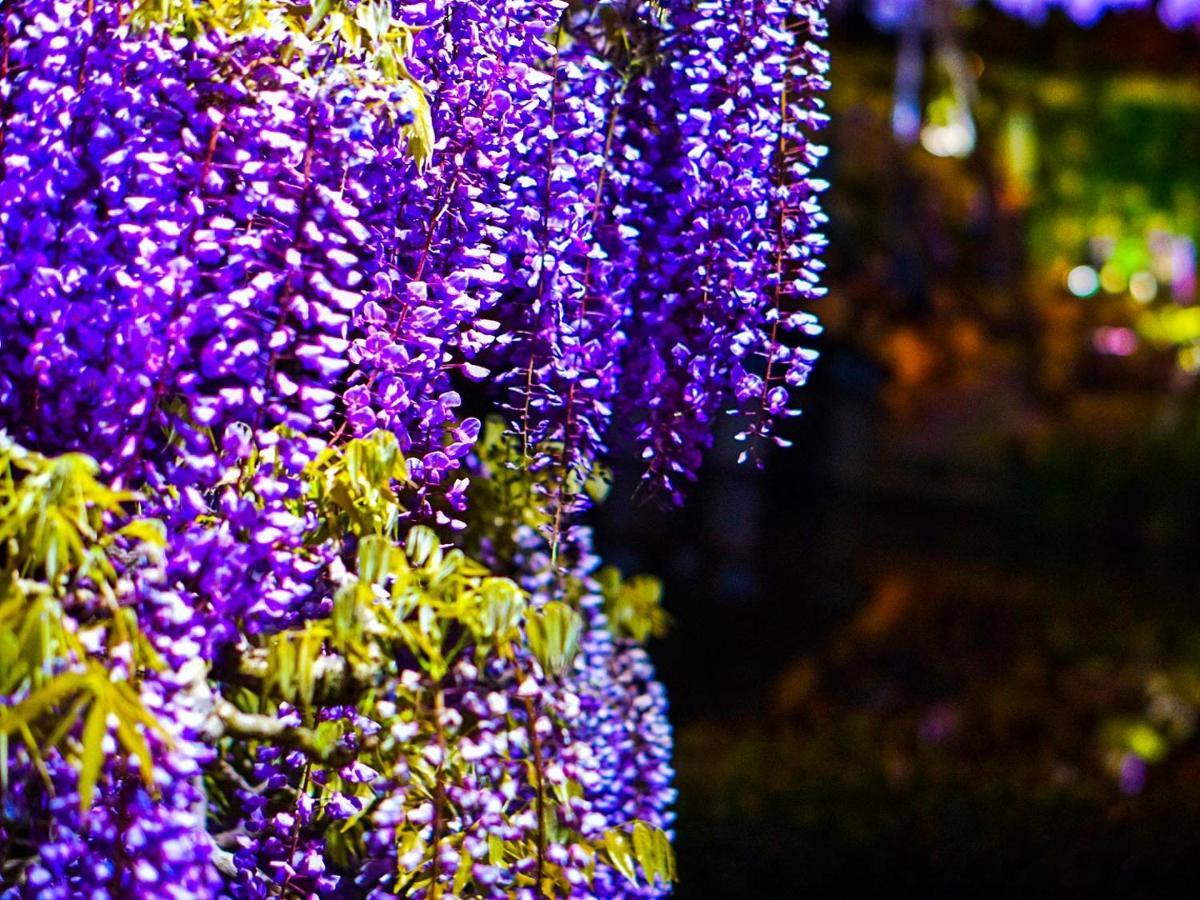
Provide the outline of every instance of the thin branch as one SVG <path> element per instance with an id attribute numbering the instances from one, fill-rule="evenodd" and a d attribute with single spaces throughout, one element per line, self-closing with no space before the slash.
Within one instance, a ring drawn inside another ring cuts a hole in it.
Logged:
<path id="1" fill-rule="evenodd" d="M 381 673 L 378 666 L 367 663 L 352 663 L 340 654 L 318 657 L 313 666 L 314 691 L 313 703 L 323 706 L 355 701 L 378 682 Z M 228 655 L 215 669 L 214 675 L 221 680 L 260 691 L 267 678 L 269 665 L 266 650 L 258 648 Z"/>
<path id="2" fill-rule="evenodd" d="M 273 716 L 243 712 L 225 700 L 218 700 L 206 737 L 215 738 L 223 736 L 268 742 L 285 749 L 302 751 L 311 761 L 337 768 L 350 763 L 363 751 L 374 746 L 374 740 L 370 738 L 364 741 L 360 750 L 352 750 L 339 743 L 322 747 L 313 730 L 303 726 L 293 726 Z"/>

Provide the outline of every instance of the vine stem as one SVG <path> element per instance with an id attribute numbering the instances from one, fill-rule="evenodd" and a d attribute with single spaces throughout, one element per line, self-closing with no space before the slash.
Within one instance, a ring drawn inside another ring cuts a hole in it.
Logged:
<path id="1" fill-rule="evenodd" d="M 527 717 L 527 728 L 529 732 L 534 765 L 536 796 L 536 806 L 537 828 L 536 841 L 537 845 L 536 876 L 537 891 L 541 891 L 544 875 L 546 848 L 545 782 L 541 743 L 536 726 L 536 711 L 531 698 L 524 698 L 524 706 Z"/>
<path id="2" fill-rule="evenodd" d="M 433 705 L 436 743 L 439 750 L 439 757 L 435 776 L 433 809 L 432 860 L 432 871 L 429 897 L 434 900 L 442 895 L 439 881 L 441 873 L 440 844 L 444 827 L 442 808 L 445 802 L 444 770 L 446 759 L 446 744 L 443 724 L 444 704 L 444 691 L 439 687 L 434 690 Z"/>
<path id="3" fill-rule="evenodd" d="M 529 735 L 534 773 L 536 828 L 536 867 L 535 871 L 537 892 L 540 897 L 545 871 L 547 832 L 545 778 L 542 743 L 537 733 L 537 710 L 531 697 L 523 697 L 522 704 L 526 717 L 526 730 Z M 511 649 L 503 655 L 512 663 L 519 684 L 522 684 L 531 677 L 525 670 L 518 656 Z"/>
<path id="4" fill-rule="evenodd" d="M 557 144 L 557 131 L 554 137 L 548 139 L 546 157 L 546 175 L 543 186 L 541 233 L 537 263 L 537 294 L 535 302 L 536 314 L 540 314 L 546 286 L 546 259 L 550 238 L 551 203 L 553 191 L 554 157 Z M 536 352 L 531 348 L 525 374 L 526 382 L 521 420 L 522 458 L 528 462 L 531 458 L 529 441 L 532 398 Z M 552 77 L 549 108 L 549 126 L 553 132 L 557 118 L 558 98 L 560 78 L 561 46 L 564 32 L 565 20 L 560 18 L 555 35 L 551 71 Z M 536 334 L 536 318 L 530 334 Z"/>
<path id="5" fill-rule="evenodd" d="M 297 813 L 294 817 L 291 834 L 289 862 L 295 858 L 299 842 L 301 828 L 298 808 Z M 312 760 L 306 760 L 303 769 L 301 782 L 297 796 L 297 800 L 308 792 L 312 768 Z M 281 896 L 286 896 L 293 873 L 288 873 L 279 889 Z"/>
<path id="6" fill-rule="evenodd" d="M 565 416 L 562 445 L 560 454 L 559 477 L 555 490 L 554 517 L 550 541 L 551 566 L 555 574 L 556 596 L 562 596 L 562 572 L 559 561 L 566 483 L 569 476 L 570 458 L 577 380 L 572 380 L 564 405 Z M 619 111 L 624 100 L 623 93 L 613 103 L 608 113 L 602 167 L 598 178 L 592 206 L 591 230 L 594 238 L 598 232 L 602 199 L 607 180 Z M 588 302 L 592 285 L 592 260 L 590 253 L 585 263 L 583 278 L 583 290 L 577 322 L 577 333 L 582 333 L 582 327 L 588 315 Z"/>

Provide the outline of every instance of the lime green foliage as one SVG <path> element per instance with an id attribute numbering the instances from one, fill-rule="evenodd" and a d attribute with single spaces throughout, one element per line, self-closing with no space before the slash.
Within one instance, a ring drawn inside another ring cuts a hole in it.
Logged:
<path id="1" fill-rule="evenodd" d="M 595 463 L 587 472 L 572 468 L 564 474 L 555 467 L 531 468 L 520 437 L 507 430 L 504 420 L 491 416 L 486 422 L 475 448 L 488 477 L 472 480 L 468 536 L 477 545 L 485 540 L 492 549 L 492 555 L 501 559 L 512 559 L 519 553 L 514 541 L 516 530 L 522 526 L 530 528 L 553 545 L 556 526 L 555 505 L 585 495 L 594 502 L 603 501 L 609 489 L 611 474 L 601 463 Z M 536 457 L 552 459 L 560 456 L 561 446 L 553 441 L 537 447 Z"/>
<path id="2" fill-rule="evenodd" d="M 115 720 L 118 743 L 136 762 L 148 784 L 152 759 L 143 729 L 158 727 L 127 680 L 104 663 L 121 647 L 129 646 L 135 668 L 159 664 L 158 656 L 140 634 L 133 611 L 121 606 L 116 556 L 132 558 L 164 543 L 160 523 L 128 518 L 127 507 L 137 498 L 131 493 L 114 490 L 97 480 L 98 468 L 93 459 L 76 453 L 50 458 L 25 450 L 0 434 L 0 540 L 4 549 L 0 574 L 0 694 L 18 701 L 10 706 L 0 706 L 0 781 L 7 782 L 8 743 L 13 734 L 22 740 L 40 770 L 43 753 L 58 746 L 79 764 L 82 806 L 89 807 L 104 759 L 101 746 L 110 717 Z M 73 734 L 74 725 L 86 716 L 81 738 Z"/>
<path id="3" fill-rule="evenodd" d="M 117 738 L 122 749 L 135 760 L 147 787 L 152 787 L 153 760 L 143 729 L 153 729 L 165 734 L 143 705 L 135 689 L 126 680 L 115 680 L 103 664 L 88 660 L 80 670 L 73 669 L 63 672 L 15 707 L 0 709 L 0 733 L 6 738 L 15 731 L 25 740 L 29 753 L 38 761 L 47 749 L 63 746 L 77 760 L 80 768 L 79 792 L 82 808 L 90 808 L 105 758 L 102 742 L 108 731 L 108 718 L 115 718 Z M 65 742 L 74 727 L 87 711 L 82 733 L 77 741 Z"/>
<path id="4" fill-rule="evenodd" d="M 623 580 L 618 570 L 613 567 L 606 567 L 597 574 L 605 599 L 605 613 L 614 634 L 630 637 L 641 643 L 647 642 L 651 637 L 660 638 L 665 636 L 671 621 L 670 617 L 661 606 L 662 586 L 658 579 L 647 575 L 639 575 Z"/>
<path id="5" fill-rule="evenodd" d="M 270 743 L 306 753 L 308 774 L 301 785 L 321 811 L 335 794 L 358 797 L 362 810 L 347 820 L 317 818 L 333 863 L 350 867 L 361 857 L 372 814 L 383 803 L 402 802 L 405 813 L 428 803 L 441 812 L 437 821 L 459 819 L 446 786 L 480 778 L 465 751 L 477 737 L 472 721 L 444 717 L 444 694 L 467 687 L 478 690 L 480 675 L 461 675 L 460 664 L 479 672 L 501 661 L 506 678 L 524 682 L 535 662 L 551 680 L 569 671 L 579 650 L 584 620 L 571 603 L 554 601 L 536 610 L 515 581 L 494 575 L 459 549 L 447 549 L 428 526 L 412 527 L 399 539 L 408 469 L 392 435 L 381 430 L 321 454 L 304 472 L 305 495 L 295 513 L 317 513 L 311 541 L 335 548 L 335 599 L 329 617 L 271 636 L 253 638 L 237 672 L 215 672 L 218 679 L 243 686 L 224 693 L 234 705 L 220 746 L 221 764 L 210 773 L 210 793 L 217 809 L 232 807 L 228 772 L 250 772 L 258 744 Z M 539 859 L 542 893 L 555 897 L 565 884 L 565 873 L 543 854 L 545 840 L 589 846 L 585 837 L 564 827 L 559 812 L 584 790 L 568 778 L 548 785 L 534 735 L 530 732 L 531 753 L 513 757 L 522 764 L 493 788 L 519 795 L 536 787 L 530 806 L 542 824 L 541 837 L 518 840 L 489 839 L 489 862 L 512 869 L 519 860 Z M 590 847 L 592 854 L 631 860 L 622 870 L 634 883 L 674 878 L 667 836 L 639 822 L 606 836 Z M 404 816 L 394 834 L 397 857 L 430 859 L 403 888 L 410 892 L 429 888 L 436 871 L 435 848 L 460 848 L 466 834 L 424 830 Z M 497 480 L 476 485 L 491 500 L 496 536 L 513 527 L 504 517 L 520 506 L 528 524 L 544 524 L 523 470 L 499 466 Z M 508 729 L 528 730 L 533 716 L 556 715 L 552 708 L 530 698 L 522 710 L 508 712 Z M 332 703 L 353 704 L 361 720 L 317 722 L 316 710 Z M 352 758 L 367 766 L 383 780 L 346 782 L 341 771 Z M 472 896 L 473 866 L 456 869 L 455 894 Z M 284 701 L 300 710 L 302 725 L 280 728 L 278 714 Z M 484 448 L 507 447 L 507 440 L 493 428 Z M 407 788 L 398 796 L 388 778 L 402 772 Z M 522 887 L 536 887 L 536 872 L 517 876 Z M 248 487 L 250 480 L 234 473 L 230 482 Z M 253 454 L 246 467 L 258 467 L 264 459 Z M 375 724 L 354 736 L 364 719 Z"/>
<path id="6" fill-rule="evenodd" d="M 634 821 L 631 834 L 623 828 L 611 828 L 604 834 L 603 848 L 608 861 L 633 884 L 639 884 L 638 870 L 639 866 L 646 881 L 652 884 L 657 881 L 669 883 L 677 880 L 674 854 L 668 837 L 662 830 L 640 821 Z"/>
<path id="7" fill-rule="evenodd" d="M 309 793 L 333 863 L 351 868 L 363 855 L 373 813 L 385 802 L 403 804 L 394 839 L 399 858 L 462 849 L 465 833 L 426 832 L 406 815 L 426 803 L 440 811 L 439 822 L 459 817 L 446 787 L 479 778 L 467 751 L 476 737 L 472 721 L 446 715 L 446 692 L 480 684 L 483 667 L 500 667 L 509 683 L 523 683 L 539 666 L 550 680 L 569 672 L 579 650 L 584 620 L 570 602 L 553 601 L 536 610 L 514 580 L 496 576 L 425 526 L 403 528 L 408 470 L 394 436 L 381 430 L 320 454 L 303 472 L 304 489 L 292 511 L 315 521 L 307 537 L 312 558 L 324 560 L 335 598 L 329 616 L 274 634 L 248 635 L 238 657 L 219 661 L 209 676 L 216 695 L 209 730 L 217 741 L 218 759 L 205 776 L 214 821 L 237 809 L 232 790 L 245 784 L 260 746 L 271 745 L 304 753 L 306 774 L 287 796 Z M 4 541 L 0 607 L 0 690 L 12 703 L 0 707 L 0 775 L 6 776 L 9 738 L 15 735 L 45 778 L 45 753 L 56 748 L 78 767 L 81 805 L 89 808 L 115 757 L 103 747 L 112 733 L 121 764 L 139 772 L 152 788 L 152 731 L 168 737 L 140 701 L 138 673 L 161 663 L 140 634 L 133 611 L 121 602 L 164 537 L 159 523 L 128 517 L 135 495 L 104 486 L 93 459 L 72 454 L 49 460 L 4 441 L 0 444 L 0 533 Z M 517 841 L 489 840 L 490 861 L 513 869 L 519 860 L 538 859 L 542 893 L 552 897 L 565 883 L 566 873 L 545 856 L 546 841 L 590 845 L 582 835 L 563 826 L 561 813 L 584 789 L 569 779 L 547 780 L 531 721 L 558 713 L 539 698 L 507 714 L 507 729 L 526 729 L 533 754 L 514 748 L 513 765 L 493 787 L 513 797 L 535 795 L 526 801 L 541 825 L 538 836 Z M 666 835 L 639 821 L 590 844 L 591 859 L 606 858 L 636 884 L 675 876 Z M 256 450 L 222 482 L 252 498 L 255 474 L 281 466 L 272 450 Z M 346 820 L 324 811 L 333 797 L 361 799 L 361 810 Z M 318 711 L 333 704 L 354 706 L 359 718 L 323 721 Z M 434 863 L 419 868 L 407 891 L 427 889 L 437 874 Z M 471 895 L 473 866 L 458 867 L 454 892 Z M 367 767 L 377 778 L 344 777 L 351 761 Z M 518 875 L 521 886 L 538 888 L 536 874 Z M 281 716 L 285 702 L 300 712 L 299 721 Z M 520 496 L 516 478 L 508 483 L 509 497 Z M 407 786 L 398 794 L 393 778 Z"/>
<path id="8" fill-rule="evenodd" d="M 318 0 L 312 3 L 298 3 L 293 0 L 137 0 L 129 17 L 132 27 L 142 30 L 161 25 L 178 34 L 191 35 L 212 30 L 235 34 L 263 31 L 285 34 L 291 39 L 285 51 L 309 58 L 315 51 L 332 50 L 339 62 L 336 69 L 355 80 L 378 80 L 408 88 L 406 100 L 415 118 L 405 128 L 410 156 L 422 167 L 429 163 L 435 141 L 431 112 L 425 87 L 410 73 L 405 61 L 412 56 L 415 29 L 395 17 L 391 0 L 362 0 L 356 4 L 345 0 Z"/>
<path id="9" fill-rule="evenodd" d="M 273 635 L 268 641 L 268 675 L 263 690 L 302 706 L 311 705 L 315 690 L 315 663 L 319 654 L 337 654 L 352 667 L 367 666 L 382 672 L 398 656 L 412 659 L 435 683 L 442 679 L 467 646 L 480 656 L 490 652 L 511 655 L 513 643 L 519 641 L 526 600 L 512 580 L 493 577 L 458 550 L 443 551 L 435 534 L 425 526 L 412 527 L 402 547 L 379 536 L 365 537 L 358 545 L 358 573 L 339 588 L 330 619 L 307 623 L 304 629 Z"/>
<path id="10" fill-rule="evenodd" d="M 526 634 L 530 648 L 546 673 L 553 677 L 560 677 L 570 670 L 579 648 L 583 625 L 580 614 L 565 604 L 557 601 L 552 601 L 530 616 L 526 625 Z"/>
<path id="11" fill-rule="evenodd" d="M 0 437 L 0 541 L 6 542 L 6 570 L 14 575 L 33 576 L 41 573 L 50 587 L 61 588 L 68 572 L 82 578 L 97 578 L 109 584 L 116 576 L 105 552 L 110 541 L 100 541 L 104 514 L 121 512 L 123 505 L 135 499 L 133 494 L 114 491 L 96 480 L 98 469 L 93 459 L 80 454 L 66 454 L 53 460 L 22 449 L 6 437 Z"/>
<path id="12" fill-rule="evenodd" d="M 474 546 L 485 541 L 494 548 L 494 556 L 503 559 L 513 559 L 517 551 L 514 540 L 516 530 L 523 525 L 542 535 L 552 526 L 553 518 L 542 499 L 545 491 L 538 486 L 542 474 L 531 473 L 522 456 L 520 439 L 507 431 L 504 421 L 497 417 L 489 417 L 474 449 L 489 474 L 486 479 L 474 479 L 471 485 L 471 501 L 468 508 L 469 523 L 468 534 Z"/>
<path id="13" fill-rule="evenodd" d="M 468 646 L 478 657 L 492 652 L 511 657 L 513 644 L 520 641 L 527 600 L 513 581 L 495 577 L 458 549 L 444 549 L 436 533 L 426 526 L 411 527 L 402 541 L 397 538 L 405 511 L 399 491 L 409 483 L 407 466 L 393 434 L 380 430 L 321 453 L 304 471 L 305 490 L 295 512 L 315 511 L 318 524 L 308 537 L 310 545 L 327 544 L 336 549 L 338 559 L 354 565 L 353 574 L 339 574 L 330 618 L 306 623 L 304 629 L 276 634 L 266 640 L 267 672 L 263 690 L 274 697 L 308 707 L 316 694 L 316 658 L 336 654 L 342 672 L 359 668 L 385 675 L 398 658 L 409 658 L 437 683 Z M 249 471 L 263 462 L 262 456 L 253 453 L 245 467 Z"/>
<path id="14" fill-rule="evenodd" d="M 409 484 L 408 469 L 394 434 L 378 429 L 366 437 L 349 441 L 344 446 L 326 448 L 306 471 L 306 498 L 316 504 L 323 526 L 312 538 L 316 541 L 348 534 L 360 537 L 379 535 L 395 538 L 403 508 L 396 488 Z"/>

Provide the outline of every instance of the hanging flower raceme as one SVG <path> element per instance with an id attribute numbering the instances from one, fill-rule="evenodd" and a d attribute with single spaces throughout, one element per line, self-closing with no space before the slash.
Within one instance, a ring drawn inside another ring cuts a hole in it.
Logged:
<path id="1" fill-rule="evenodd" d="M 815 198 L 824 185 L 810 175 L 825 149 L 809 142 L 812 132 L 824 122 L 819 94 L 824 89 L 825 55 L 812 40 L 824 36 L 820 5 L 764 2 L 741 6 L 708 1 L 671 8 L 671 26 L 663 40 L 664 70 L 655 77 L 654 96 L 670 114 L 655 152 L 655 175 L 666 187 L 650 200 L 643 233 L 655 235 L 644 256 L 634 306 L 626 397 L 629 417 L 640 424 L 635 438 L 645 460 L 648 486 L 678 497 L 684 483 L 695 476 L 713 431 L 715 417 L 724 411 L 745 413 L 750 419 L 740 439 L 770 437 L 774 418 L 791 413 L 790 389 L 803 383 L 814 355 L 784 342 L 787 332 L 815 333 L 814 320 L 799 304 L 817 295 L 818 253 L 823 243 L 818 230 L 824 219 Z"/>
<path id="2" fill-rule="evenodd" d="M 556 536 L 584 496 L 581 487 L 604 452 L 618 380 L 626 308 L 616 273 L 625 253 L 612 231 L 620 228 L 622 174 L 613 159 L 615 122 L 623 107 L 623 84 L 612 64 L 578 43 L 557 48 L 538 111 L 541 127 L 528 133 L 528 141 L 517 148 L 523 169 L 518 210 L 528 227 L 510 232 L 505 249 L 518 274 L 505 292 L 496 312 L 504 330 L 520 338 L 506 342 L 503 382 L 508 386 L 510 415 L 520 435 L 526 464 L 554 471 L 545 502 L 553 510 Z"/>
<path id="3" fill-rule="evenodd" d="M 677 496 L 722 408 L 748 414 L 747 437 L 764 438 L 812 358 L 781 339 L 787 328 L 812 329 L 799 303 L 817 295 L 816 128 L 824 83 L 818 6 L 763 3 L 741 19 L 719 4 L 503 2 L 27 0 L 4 6 L 0 53 L 0 529 L 7 550 L 0 564 L 0 891 L 5 896 L 304 896 L 655 897 L 673 881 L 670 742 L 664 694 L 642 645 L 665 621 L 649 582 L 602 577 L 579 513 L 593 496 L 618 411 L 647 453 L 650 483 Z M 508 422 L 483 429 L 461 400 L 474 381 L 490 382 Z"/>
<path id="4" fill-rule="evenodd" d="M 395 179 L 377 159 L 361 168 L 372 206 L 382 223 L 377 253 L 381 263 L 369 300 L 356 318 L 350 358 L 355 366 L 346 395 L 346 432 L 361 435 L 380 425 L 398 434 L 418 481 L 450 485 L 450 507 L 461 510 L 461 487 L 453 487 L 452 474 L 478 434 L 478 419 L 456 420 L 460 398 L 452 383 L 455 374 L 476 381 L 488 374 L 475 357 L 497 339 L 498 324 L 489 316 L 503 283 L 511 276 L 502 248 L 506 235 L 521 228 L 516 220 L 518 163 L 516 149 L 537 126 L 528 113 L 547 77 L 537 65 L 548 53 L 544 37 L 563 9 L 559 0 L 510 0 L 504 3 L 430 3 L 418 20 L 412 72 L 437 84 L 432 92 L 430 120 L 438 144 L 428 163 Z M 454 525 L 439 509 L 438 522 Z"/>

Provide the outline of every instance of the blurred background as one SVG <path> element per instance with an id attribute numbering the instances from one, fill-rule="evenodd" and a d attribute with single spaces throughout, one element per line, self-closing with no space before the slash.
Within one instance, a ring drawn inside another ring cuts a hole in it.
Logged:
<path id="1" fill-rule="evenodd" d="M 734 464 L 736 449 L 723 440 L 684 510 L 668 513 L 626 502 L 632 486 L 619 484 L 600 513 L 601 549 L 622 570 L 662 575 L 674 628 L 652 648 L 671 696 L 678 739 L 680 897 L 798 897 L 815 888 L 841 897 L 885 892 L 942 896 L 973 888 L 991 894 L 1171 897 L 1200 875 L 1200 306 L 1195 243 L 1200 235 L 1200 34 L 1168 30 L 1152 11 L 1111 13 L 1086 30 L 1056 12 L 1036 28 L 980 4 L 913 28 L 883 12 L 840 9 L 833 14 L 828 177 L 829 295 L 817 310 L 826 328 L 804 415 L 786 428 L 796 447 L 772 455 L 763 474 Z"/>

